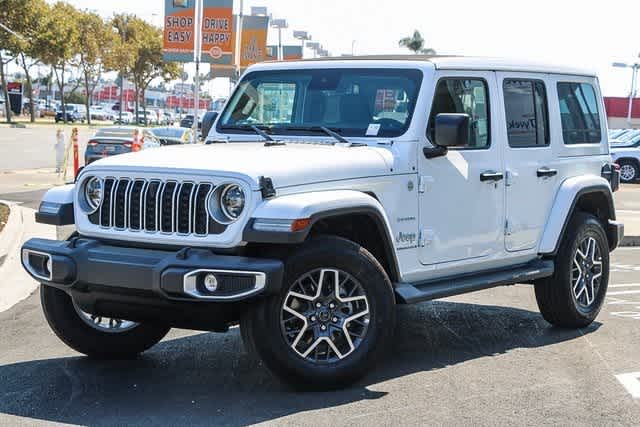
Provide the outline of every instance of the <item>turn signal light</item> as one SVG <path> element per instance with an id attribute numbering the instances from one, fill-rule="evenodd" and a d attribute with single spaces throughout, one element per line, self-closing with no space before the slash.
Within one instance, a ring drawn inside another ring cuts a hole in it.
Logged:
<path id="1" fill-rule="evenodd" d="M 307 219 L 297 219 L 292 222 L 291 227 L 291 232 L 295 232 L 303 230 L 309 226 L 311 222 L 309 218 L 305 218 Z"/>

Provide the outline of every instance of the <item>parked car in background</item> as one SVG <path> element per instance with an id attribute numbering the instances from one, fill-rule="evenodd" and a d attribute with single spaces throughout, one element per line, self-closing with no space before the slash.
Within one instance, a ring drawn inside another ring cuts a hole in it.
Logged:
<path id="1" fill-rule="evenodd" d="M 84 114 L 78 109 L 76 105 L 72 104 L 67 104 L 64 111 L 61 109 L 56 112 L 55 119 L 55 123 L 64 122 L 65 120 L 65 112 L 66 114 L 66 121 L 71 123 L 80 122 L 84 123 L 86 120 L 86 114 Z"/>
<path id="2" fill-rule="evenodd" d="M 634 129 L 630 129 L 620 134 L 614 139 L 610 139 L 610 148 L 612 159 L 620 166 L 620 178 L 623 183 L 631 183 L 637 181 L 640 177 L 640 130 Z"/>
<path id="3" fill-rule="evenodd" d="M 120 112 L 115 112 L 114 124 L 132 124 L 134 120 L 134 115 L 130 112 L 122 112 L 122 117 L 120 120 Z"/>
<path id="4" fill-rule="evenodd" d="M 145 130 L 150 133 L 156 137 L 161 145 L 171 145 L 188 144 L 192 142 L 192 130 L 190 129 L 178 127 L 157 127 Z"/>
<path id="5" fill-rule="evenodd" d="M 139 110 L 137 118 L 138 124 L 144 126 L 155 125 L 159 124 L 158 121 L 158 116 L 155 111 L 149 110 Z"/>
<path id="6" fill-rule="evenodd" d="M 175 123 L 176 119 L 176 115 L 172 112 L 164 112 L 164 124 L 168 126 L 173 126 Z"/>
<path id="7" fill-rule="evenodd" d="M 92 120 L 102 120 L 100 121 L 114 120 L 115 118 L 113 111 L 105 109 L 101 106 L 90 106 L 90 116 Z"/>
<path id="8" fill-rule="evenodd" d="M 141 150 L 160 147 L 160 143 L 156 137 L 145 129 L 133 127 L 108 127 L 99 129 L 89 141 L 85 153 L 85 166 L 103 158 L 115 155 L 127 153 L 134 151 L 134 131 L 138 128 L 143 137 Z"/>
<path id="9" fill-rule="evenodd" d="M 180 122 L 180 127 L 187 128 L 192 128 L 193 126 L 194 117 L 192 114 L 188 114 L 184 116 Z M 198 129 L 201 129 L 202 123 L 202 117 L 198 117 Z"/>

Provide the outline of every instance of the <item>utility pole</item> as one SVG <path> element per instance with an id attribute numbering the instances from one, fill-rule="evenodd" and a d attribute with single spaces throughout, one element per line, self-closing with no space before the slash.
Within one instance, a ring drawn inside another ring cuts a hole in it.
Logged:
<path id="1" fill-rule="evenodd" d="M 237 16 L 236 22 L 235 35 L 235 44 L 234 48 L 235 52 L 234 56 L 235 72 L 235 80 L 239 81 L 241 73 L 241 58 L 242 40 L 243 18 L 244 20 L 243 11 L 243 0 L 240 0 L 239 9 Z"/>
<path id="2" fill-rule="evenodd" d="M 125 70 L 121 68 L 120 73 L 120 99 L 119 118 L 119 122 L 122 126 L 123 122 L 123 117 L 122 119 L 124 104 L 124 90 Z M 123 18 L 123 22 L 124 28 L 120 28 L 123 45 L 126 43 L 127 39 L 128 20 L 128 16 L 124 14 Z M 137 121 L 138 116 L 137 110 L 135 117 Z"/>
<path id="3" fill-rule="evenodd" d="M 198 142 L 198 121 L 199 101 L 200 79 L 200 66 L 202 51 L 202 24 L 204 12 L 203 9 L 203 0 L 197 0 L 195 7 L 195 30 L 194 53 L 194 59 L 196 67 L 194 82 L 194 117 L 192 127 L 192 136 L 194 145 Z"/>

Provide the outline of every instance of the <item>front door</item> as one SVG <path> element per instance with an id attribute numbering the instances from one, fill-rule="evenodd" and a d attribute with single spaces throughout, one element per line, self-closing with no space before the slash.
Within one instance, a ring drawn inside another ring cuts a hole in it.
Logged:
<path id="1" fill-rule="evenodd" d="M 427 131 L 427 147 L 434 138 L 434 124 L 436 115 L 442 113 L 464 113 L 470 115 L 471 133 L 468 146 L 451 148 L 445 156 L 429 159 L 421 156 L 419 166 L 420 178 L 421 263 L 427 265 L 474 259 L 481 263 L 484 258 L 495 256 L 504 250 L 504 184 L 501 148 L 493 134 L 497 126 L 495 116 L 491 111 L 494 105 L 498 105 L 495 72 L 448 71 L 438 75 Z"/>
<path id="2" fill-rule="evenodd" d="M 553 147 L 557 144 L 551 144 L 551 132 L 549 126 L 549 89 L 545 75 L 518 73 L 497 73 L 498 86 L 503 100 L 505 121 L 507 134 L 503 134 L 505 150 L 506 198 L 505 249 L 510 252 L 531 250 L 536 247 L 543 231 L 559 181 L 559 166 L 553 154 Z"/>

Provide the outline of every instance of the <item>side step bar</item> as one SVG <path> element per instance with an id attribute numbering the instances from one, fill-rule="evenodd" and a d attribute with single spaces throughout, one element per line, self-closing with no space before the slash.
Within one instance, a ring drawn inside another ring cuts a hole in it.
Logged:
<path id="1" fill-rule="evenodd" d="M 407 283 L 400 283 L 394 288 L 399 304 L 409 304 L 452 296 L 487 289 L 494 287 L 529 282 L 554 275 L 554 263 L 550 260 L 536 260 L 527 264 L 502 270 L 496 270 L 470 275 L 452 277 L 413 284 Z"/>

